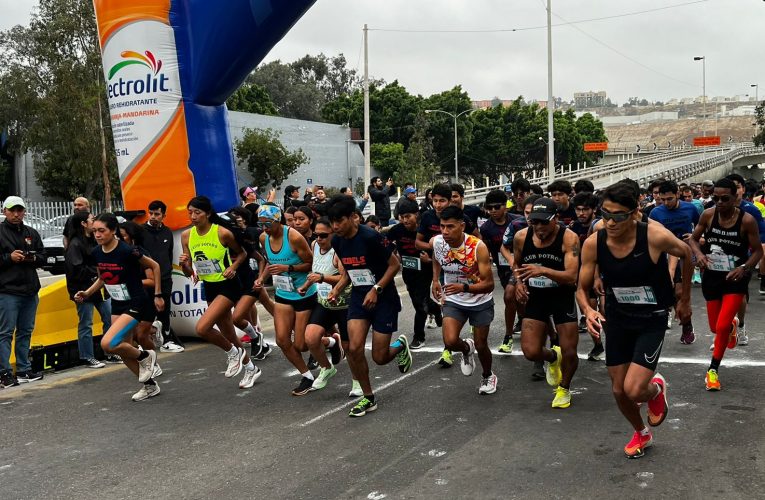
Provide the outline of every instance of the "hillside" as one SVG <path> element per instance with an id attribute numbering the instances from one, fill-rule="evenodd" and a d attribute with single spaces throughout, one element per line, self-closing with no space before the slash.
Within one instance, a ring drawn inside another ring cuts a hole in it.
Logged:
<path id="1" fill-rule="evenodd" d="M 693 137 L 702 135 L 703 119 L 682 119 L 680 120 L 630 125 L 605 126 L 605 131 L 609 141 L 609 149 L 632 148 L 638 144 L 645 147 L 651 147 L 655 141 L 661 148 L 666 148 L 670 140 L 675 147 L 681 145 L 684 138 L 690 145 Z M 710 136 L 715 134 L 715 130 L 717 126 L 717 135 L 721 136 L 723 142 L 727 141 L 729 136 L 732 136 L 734 141 L 739 142 L 751 141 L 754 131 L 754 117 L 749 116 L 731 117 L 707 120 L 706 129 L 706 135 Z"/>

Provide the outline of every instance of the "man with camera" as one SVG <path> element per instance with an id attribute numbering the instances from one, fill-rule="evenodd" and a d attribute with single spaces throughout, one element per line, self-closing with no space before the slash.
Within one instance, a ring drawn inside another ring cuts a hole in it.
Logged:
<path id="1" fill-rule="evenodd" d="M 0 387 L 7 387 L 41 379 L 42 373 L 32 371 L 29 359 L 29 349 L 38 303 L 38 292 L 41 287 L 36 269 L 42 267 L 46 260 L 41 237 L 37 231 L 23 223 L 26 207 L 24 200 L 17 196 L 10 196 L 3 202 L 3 212 L 6 218 L 0 225 Z M 16 376 L 14 377 L 10 363 L 11 347 L 15 331 L 16 338 Z"/>

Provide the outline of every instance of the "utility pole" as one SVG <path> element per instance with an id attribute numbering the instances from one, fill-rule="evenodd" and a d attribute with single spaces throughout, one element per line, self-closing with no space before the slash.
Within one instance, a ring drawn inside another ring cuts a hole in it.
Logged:
<path id="1" fill-rule="evenodd" d="M 363 32 L 364 50 L 364 181 L 365 189 L 369 186 L 371 177 L 370 140 L 370 116 L 369 93 L 368 57 L 368 25 L 364 24 Z"/>
<path id="2" fill-rule="evenodd" d="M 547 44 L 548 66 L 548 101 L 547 105 L 548 117 L 547 165 L 548 171 L 548 183 L 553 182 L 555 177 L 554 150 L 554 137 L 553 120 L 554 106 L 552 80 L 552 41 L 551 18 L 551 0 L 547 0 Z"/>

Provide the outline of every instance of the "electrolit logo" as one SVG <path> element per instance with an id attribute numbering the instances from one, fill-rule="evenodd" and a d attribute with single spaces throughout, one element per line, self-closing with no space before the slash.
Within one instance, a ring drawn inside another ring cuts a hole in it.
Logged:
<path id="1" fill-rule="evenodd" d="M 159 73 L 162 67 L 162 61 L 155 58 L 152 52 L 147 50 L 143 54 L 133 51 L 124 51 L 120 54 L 123 60 L 112 66 L 108 73 L 108 96 L 111 98 L 149 93 L 166 92 L 170 90 L 167 85 L 169 80 L 164 73 Z M 150 71 L 144 78 L 134 79 L 125 79 L 120 76 L 116 81 L 112 81 L 115 76 L 123 69 L 135 65 L 146 66 Z"/>

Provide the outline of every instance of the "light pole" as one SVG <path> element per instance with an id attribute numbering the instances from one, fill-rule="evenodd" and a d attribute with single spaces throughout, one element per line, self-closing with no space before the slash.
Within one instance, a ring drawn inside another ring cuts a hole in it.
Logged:
<path id="1" fill-rule="evenodd" d="M 702 60 L 702 84 L 703 94 L 702 98 L 703 104 L 703 119 L 704 121 L 703 136 L 706 136 L 706 102 L 705 79 L 705 56 L 695 56 L 692 60 L 697 61 Z"/>
<path id="2" fill-rule="evenodd" d="M 426 114 L 435 113 L 442 113 L 447 115 L 453 118 L 454 124 L 454 153 L 455 175 L 454 182 L 457 183 L 459 182 L 458 170 L 458 143 L 457 122 L 457 118 L 463 114 L 470 113 L 477 110 L 473 109 L 468 109 L 456 114 L 441 110 L 435 109 L 428 109 L 424 111 Z"/>
<path id="3" fill-rule="evenodd" d="M 755 105 L 756 107 L 759 103 L 758 94 L 759 84 L 751 84 L 750 87 L 755 88 Z"/>
<path id="4" fill-rule="evenodd" d="M 548 183 L 551 183 L 550 179 L 552 178 L 554 180 L 555 171 L 554 164 L 554 144 L 555 138 L 553 137 L 551 141 L 546 141 L 543 137 L 539 136 L 538 140 L 544 143 L 546 148 L 546 163 L 548 166 L 548 179 Z M 549 156 L 551 151 L 553 151 L 553 156 Z M 550 165 L 552 165 L 552 169 L 549 168 Z M 550 177 L 551 173 L 553 177 Z M 553 145 L 553 147 L 549 146 Z"/>

